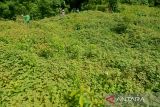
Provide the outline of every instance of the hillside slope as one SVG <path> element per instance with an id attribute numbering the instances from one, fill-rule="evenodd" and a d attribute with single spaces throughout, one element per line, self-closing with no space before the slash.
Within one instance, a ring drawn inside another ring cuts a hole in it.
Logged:
<path id="1" fill-rule="evenodd" d="M 114 13 L 114 14 L 95 11 L 85 11 L 78 14 L 74 13 L 67 15 L 63 18 L 59 16 L 38 21 L 32 21 L 28 26 L 22 23 L 9 21 L 0 21 L 0 107 L 30 107 L 33 105 L 36 107 L 58 107 L 71 106 L 75 107 L 82 103 L 91 104 L 96 107 L 104 107 L 104 97 L 106 93 L 133 93 L 156 92 L 160 92 L 160 15 L 160 8 L 151 8 L 143 6 L 127 6 L 123 5 L 121 13 Z"/>

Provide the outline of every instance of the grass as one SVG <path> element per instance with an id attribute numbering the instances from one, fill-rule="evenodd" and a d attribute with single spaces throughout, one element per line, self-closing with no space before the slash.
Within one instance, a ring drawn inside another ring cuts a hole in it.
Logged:
<path id="1" fill-rule="evenodd" d="M 121 13 L 105 13 L 97 11 L 86 11 L 78 13 L 72 13 L 67 15 L 63 18 L 58 16 L 37 21 L 32 21 L 28 26 L 22 23 L 10 21 L 0 21 L 0 107 L 33 107 L 31 106 L 40 107 L 75 107 L 80 106 L 103 107 L 105 103 L 104 104 L 105 93 L 143 93 L 160 92 L 160 14 L 160 9 L 143 6 L 133 6 L 121 5 Z"/>

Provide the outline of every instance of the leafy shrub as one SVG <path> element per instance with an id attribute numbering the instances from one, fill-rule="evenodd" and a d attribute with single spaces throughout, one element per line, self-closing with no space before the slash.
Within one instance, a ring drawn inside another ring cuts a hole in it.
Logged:
<path id="1" fill-rule="evenodd" d="M 108 6 L 110 11 L 117 12 L 118 12 L 118 0 L 109 0 Z"/>
<path id="2" fill-rule="evenodd" d="M 96 10 L 96 5 L 88 4 L 84 6 L 83 5 L 82 10 Z"/>
<path id="3" fill-rule="evenodd" d="M 47 44 L 41 44 L 37 46 L 36 45 L 37 51 L 38 56 L 46 58 L 49 58 L 53 56 L 53 51 L 51 47 Z"/>
<path id="4" fill-rule="evenodd" d="M 143 93 L 150 92 L 148 93 L 159 92 L 160 81 L 159 66 L 160 62 L 159 37 L 160 33 L 158 28 L 160 24 L 159 17 L 159 9 L 136 5 L 121 5 L 124 10 L 119 13 L 112 14 L 96 11 L 86 11 L 78 13 L 72 13 L 63 18 L 59 16 L 54 17 L 32 22 L 29 26 L 24 25 L 24 24 L 11 21 L 0 21 L 0 106 L 4 107 L 25 106 L 34 106 L 38 107 L 43 106 L 57 107 L 59 106 L 63 107 L 68 106 L 80 106 L 101 107 L 105 106 L 105 101 L 106 93 Z M 113 28 L 117 28 L 118 23 L 123 25 L 119 29 L 124 28 L 123 24 L 127 26 L 127 28 L 121 32 L 120 37 Z M 81 29 L 76 30 L 79 26 Z"/>
<path id="5" fill-rule="evenodd" d="M 88 48 L 87 48 L 84 54 L 84 58 L 85 57 L 89 59 L 92 59 L 93 57 L 93 59 L 99 56 L 98 53 L 99 55 L 99 53 L 95 45 L 92 45 Z"/>
<path id="6" fill-rule="evenodd" d="M 107 10 L 107 6 L 105 5 L 97 5 L 97 10 L 100 11 L 105 12 Z"/>
<path id="7" fill-rule="evenodd" d="M 135 4 L 148 4 L 148 0 L 121 0 L 122 3 Z"/>
<path id="8" fill-rule="evenodd" d="M 81 53 L 81 48 L 77 45 L 72 45 L 67 47 L 65 48 L 67 49 L 65 49 L 67 53 L 69 58 L 72 59 L 77 59 L 81 57 L 82 51 Z"/>
<path id="9" fill-rule="evenodd" d="M 150 45 L 155 45 L 153 46 L 159 47 L 160 43 L 160 38 L 153 38 L 148 42 Z"/>
<path id="10" fill-rule="evenodd" d="M 114 31 L 119 34 L 125 33 L 128 27 L 125 23 L 118 23 L 114 29 L 113 27 L 113 31 Z"/>
<path id="11" fill-rule="evenodd" d="M 70 107 L 75 106 L 85 107 L 89 107 L 93 105 L 91 105 L 90 95 L 91 91 L 90 93 L 90 88 L 86 89 L 85 90 L 84 86 L 80 86 L 80 89 L 78 90 L 72 91 L 70 94 L 68 99 L 70 103 L 69 104 Z"/>
<path id="12" fill-rule="evenodd" d="M 58 8 L 60 8 L 63 1 L 64 0 L 42 0 L 34 1 L 36 0 L 28 1 L 20 1 L 22 0 L 14 1 L 9 1 L 5 0 L 0 2 L 0 8 L 1 12 L 0 17 L 6 18 L 7 19 L 11 19 L 15 18 L 16 15 L 19 14 L 17 15 L 26 14 L 30 14 L 32 18 L 32 19 L 36 19 L 52 16 L 59 14 Z"/>

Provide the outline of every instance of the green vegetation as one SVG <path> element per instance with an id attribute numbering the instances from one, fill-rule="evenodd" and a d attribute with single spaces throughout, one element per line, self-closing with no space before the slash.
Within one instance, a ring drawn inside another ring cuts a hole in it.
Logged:
<path id="1" fill-rule="evenodd" d="M 0 3 L 0 18 L 16 20 L 17 15 L 22 15 L 22 14 L 26 15 L 28 14 L 30 15 L 32 19 L 42 19 L 46 17 L 49 17 L 54 16 L 60 14 L 60 10 L 64 8 L 66 12 L 71 11 L 73 10 L 71 9 L 89 10 L 97 10 L 104 11 L 109 7 L 111 11 L 117 12 L 118 10 L 118 3 L 137 4 L 151 6 L 156 6 L 160 5 L 160 0 L 1 0 Z"/>
<path id="2" fill-rule="evenodd" d="M 0 21 L 0 107 L 32 107 L 34 104 L 34 107 L 90 107 L 104 107 L 104 99 L 106 93 L 131 93 L 160 92 L 160 9 L 154 7 L 131 5 L 133 6 L 124 5 L 120 5 L 121 13 L 106 13 L 98 11 L 84 11 L 80 13 L 72 13 L 63 17 L 57 16 L 37 21 L 33 21 L 28 25 L 19 22 L 9 21 Z"/>
<path id="3" fill-rule="evenodd" d="M 109 0 L 109 7 L 110 11 L 117 12 L 118 10 L 118 0 Z"/>

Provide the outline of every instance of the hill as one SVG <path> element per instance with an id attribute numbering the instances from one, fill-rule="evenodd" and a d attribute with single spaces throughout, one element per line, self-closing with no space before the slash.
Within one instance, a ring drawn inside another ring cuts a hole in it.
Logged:
<path id="1" fill-rule="evenodd" d="M 30 107 L 34 105 L 36 107 L 59 107 L 69 106 L 69 107 L 89 104 L 94 107 L 100 107 L 104 106 L 104 97 L 106 93 L 143 93 L 160 92 L 160 23 L 160 9 L 146 6 L 133 6 L 121 5 L 121 13 L 105 13 L 97 11 L 85 11 L 78 13 L 73 13 L 69 14 L 64 17 L 58 16 L 37 21 L 33 21 L 28 25 L 19 22 L 9 21 L 0 21 L 0 107 Z"/>

